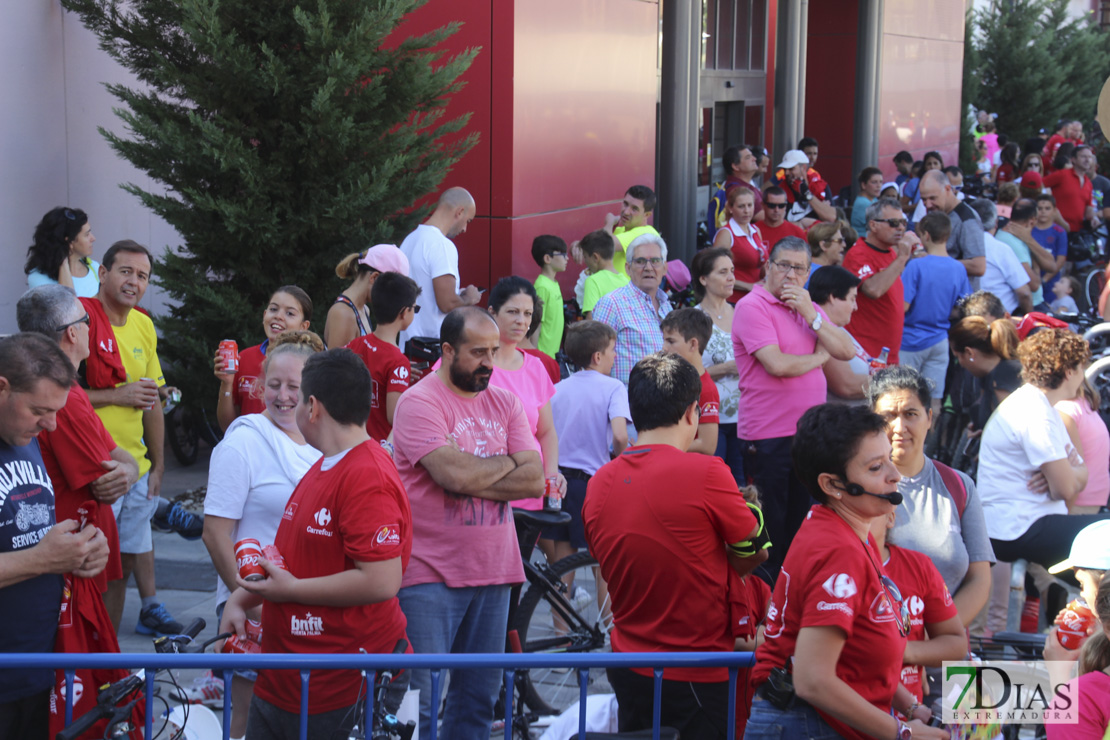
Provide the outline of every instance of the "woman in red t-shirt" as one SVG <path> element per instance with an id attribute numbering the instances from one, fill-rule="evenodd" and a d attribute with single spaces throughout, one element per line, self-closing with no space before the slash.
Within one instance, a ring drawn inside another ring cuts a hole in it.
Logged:
<path id="1" fill-rule="evenodd" d="M 266 340 L 260 344 L 239 351 L 239 369 L 234 374 L 223 372 L 223 362 L 217 349 L 214 358 L 214 374 L 220 382 L 220 391 L 217 408 L 217 419 L 223 433 L 238 416 L 253 413 L 263 413 L 265 406 L 259 381 L 268 343 L 284 331 L 308 330 L 311 322 L 312 312 L 312 301 L 304 290 L 294 285 L 285 285 L 276 290 L 263 313 L 262 322 Z"/>
<path id="2" fill-rule="evenodd" d="M 894 583 L 886 576 L 869 530 L 872 521 L 894 511 L 900 474 L 893 465 L 885 420 L 865 407 L 824 404 L 809 409 L 799 421 L 793 443 L 795 472 L 817 501 L 795 537 L 780 572 L 767 613 L 764 643 L 758 648 L 751 680 L 756 692 L 745 735 L 746 740 L 783 740 L 800 737 L 888 738 L 947 739 L 949 734 L 915 719 L 907 725 L 891 716 L 892 709 L 905 712 L 912 708 L 912 696 L 898 685 L 910 622 L 910 611 Z"/>
<path id="3" fill-rule="evenodd" d="M 754 195 L 744 187 L 733 187 L 727 194 L 726 210 L 730 218 L 727 224 L 719 229 L 714 239 L 713 247 L 728 248 L 733 256 L 735 281 L 732 299 L 734 303 L 752 290 L 753 285 L 762 279 L 764 267 L 768 256 L 758 228 L 751 222 L 754 215 Z"/>

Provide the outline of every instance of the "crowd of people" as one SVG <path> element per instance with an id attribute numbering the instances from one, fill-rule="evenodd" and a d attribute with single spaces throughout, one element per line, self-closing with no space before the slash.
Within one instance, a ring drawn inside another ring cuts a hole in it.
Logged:
<path id="1" fill-rule="evenodd" d="M 981 142 L 996 179 L 1039 188 L 1006 204 L 962 196 L 959 173 L 932 151 L 919 163 L 899 152 L 896 183 L 866 167 L 849 215 L 816 169 L 818 143 L 807 136 L 755 187 L 766 153 L 745 145 L 724 152 L 726 179 L 708 206 L 712 240 L 688 265 L 668 261 L 667 243 L 649 223 L 657 198 L 649 186 L 633 185 L 599 228 L 573 241 L 542 234 L 531 245 L 536 275 L 503 277 L 488 293 L 462 284 L 455 241 L 477 212 L 472 194 L 457 186 L 442 193 L 431 216 L 398 246 L 382 244 L 345 257 L 335 271 L 351 284 L 329 306 L 320 334 L 313 332 L 313 300 L 296 285 L 278 286 L 262 310 L 264 343 L 241 350 L 234 368 L 216 351 L 217 417 L 225 436 L 212 454 L 203 521 L 158 496 L 164 471 L 161 400 L 173 394 L 160 368 L 153 322 L 139 307 L 155 263 L 148 249 L 132 241 L 115 242 L 96 263 L 87 214 L 63 207 L 45 215 L 27 257 L 28 290 L 17 306 L 20 334 L 0 340 L 0 488 L 3 492 L 2 594 L 24 602 L 34 619 L 0 637 L 5 650 L 53 651 L 64 574 L 93 581 L 106 625 L 119 630 L 127 580 L 134 573 L 142 603 L 138 631 L 173 635 L 182 629 L 156 597 L 151 522 L 202 538 L 215 566 L 219 628 L 246 638 L 249 620 L 260 623 L 263 652 L 388 653 L 402 640 L 416 653 L 496 653 L 504 650 L 512 586 L 524 580 L 512 508 L 540 509 L 543 495 L 561 498 L 570 523 L 542 531 L 537 546 L 551 562 L 586 548 L 596 557 L 613 619 L 614 652 L 756 650 L 756 665 L 738 691 L 740 733 L 747 737 L 947 738 L 934 726 L 929 669 L 968 655 L 967 631 L 989 635 L 1009 584 L 1008 561 L 1073 568 L 1093 603 L 1106 567 L 1067 565 L 1072 541 L 1110 519 L 1110 438 L 1083 372 L 1090 350 L 1052 311 L 1069 307 L 1067 236 L 1102 214 L 1091 194 L 1094 158 L 1069 127 L 1018 168 L 1012 144 L 997 141 L 987 120 Z M 211 676 L 198 688 L 232 698 L 231 737 L 277 738 L 299 725 L 301 682 L 293 671 L 236 672 L 229 688 Z M 488 738 L 500 681 L 499 670 L 453 670 L 441 713 L 426 670 L 405 677 L 420 693 L 421 735 L 440 717 L 443 737 Z M 725 737 L 729 694 L 725 669 L 672 669 L 663 673 L 662 722 L 691 737 Z M 971 419 L 982 445 L 976 479 L 929 456 L 946 384 L 958 375 L 979 388 Z M 42 737 L 53 673 L 27 670 L 0 680 L 0 736 Z M 309 736 L 345 736 L 355 718 L 359 679 L 352 671 L 313 671 L 309 686 Z M 652 726 L 652 669 L 610 669 L 622 731 Z M 263 556 L 261 581 L 241 578 L 234 543 L 248 538 L 277 548 L 284 562 Z M 573 291 L 580 312 L 565 312 L 560 276 L 572 259 L 584 265 Z M 430 337 L 442 356 L 430 366 L 405 356 L 407 342 Z M 1055 171 L 1042 180 L 1031 165 L 1052 159 Z M 685 307 L 675 297 L 688 281 L 693 298 Z"/>

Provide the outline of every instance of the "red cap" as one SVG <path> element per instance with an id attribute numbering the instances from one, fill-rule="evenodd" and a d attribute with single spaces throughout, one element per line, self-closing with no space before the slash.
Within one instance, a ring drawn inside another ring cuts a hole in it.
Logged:
<path id="1" fill-rule="evenodd" d="M 1021 182 L 1020 184 L 1022 188 L 1029 189 L 1043 189 L 1043 181 L 1041 175 L 1034 171 L 1030 170 L 1022 174 Z"/>

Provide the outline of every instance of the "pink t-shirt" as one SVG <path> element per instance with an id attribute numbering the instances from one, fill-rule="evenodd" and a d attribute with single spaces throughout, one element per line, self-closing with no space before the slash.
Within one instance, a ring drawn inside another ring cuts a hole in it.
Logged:
<path id="1" fill-rule="evenodd" d="M 807 409 L 826 401 L 827 384 L 822 369 L 818 367 L 798 377 L 782 378 L 770 375 L 754 355 L 761 348 L 776 344 L 784 354 L 811 355 L 816 349 L 817 337 L 802 316 L 777 299 L 759 283 L 751 292 L 737 303 L 732 326 L 732 338 L 739 379 L 738 437 L 747 440 L 759 440 L 794 436 L 799 418 Z M 828 317 L 820 308 L 815 306 L 823 321 L 828 322 Z"/>
<path id="2" fill-rule="evenodd" d="M 524 578 L 512 513 L 508 504 L 443 490 L 420 463 L 420 459 L 454 439 L 461 451 L 484 458 L 538 449 L 520 402 L 514 395 L 492 385 L 472 398 L 462 397 L 450 390 L 436 373 L 430 373 L 398 399 L 393 428 L 396 465 L 411 504 L 413 528 L 413 551 L 401 586 L 405 587 L 424 583 L 443 583 L 450 587 L 462 587 L 520 583 Z"/>
<path id="3" fill-rule="evenodd" d="M 545 367 L 540 360 L 518 349 L 524 358 L 524 363 L 519 369 L 510 371 L 495 366 L 489 385 L 500 387 L 514 394 L 522 403 L 533 438 L 538 431 L 538 420 L 541 409 L 554 396 L 555 388 Z M 520 500 L 512 502 L 513 507 L 529 510 L 540 510 L 543 506 L 542 498 Z M 543 453 L 541 448 L 540 452 L 542 461 Z"/>
<path id="4" fill-rule="evenodd" d="M 1105 506 L 1110 496 L 1110 433 L 1098 413 L 1092 409 L 1085 399 L 1059 401 L 1055 406 L 1057 410 L 1075 420 L 1088 472 L 1087 486 L 1078 495 L 1073 505 L 1082 506 Z"/>
<path id="5" fill-rule="evenodd" d="M 1102 740 L 1110 723 L 1110 677 L 1104 671 L 1092 671 L 1069 682 L 1073 689 L 1071 696 L 1078 697 L 1079 717 L 1079 724 L 1058 724 L 1046 723 L 1047 740 Z"/>

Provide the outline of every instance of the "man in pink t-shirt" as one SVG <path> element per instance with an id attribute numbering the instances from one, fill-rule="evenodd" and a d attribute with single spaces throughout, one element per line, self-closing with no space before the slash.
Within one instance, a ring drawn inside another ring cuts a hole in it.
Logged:
<path id="1" fill-rule="evenodd" d="M 792 471 L 791 445 L 798 420 L 808 408 L 826 402 L 826 379 L 820 367 L 831 357 L 848 361 L 856 355 L 850 335 L 832 323 L 819 307 L 815 306 L 803 286 L 809 275 L 810 253 L 806 241 L 796 237 L 785 237 L 772 248 L 766 279 L 736 304 L 732 328 L 732 338 L 741 394 L 739 403 L 737 432 L 743 453 L 743 476 L 758 487 L 763 496 L 763 512 L 772 547 L 768 561 L 758 570 L 772 585 L 791 541 L 811 506 L 810 496 Z"/>
<path id="2" fill-rule="evenodd" d="M 442 365 L 402 395 L 396 407 L 393 430 L 396 464 L 411 503 L 414 545 L 398 598 L 408 621 L 407 633 L 416 653 L 496 653 L 504 651 L 510 587 L 524 580 L 510 501 L 541 496 L 545 484 L 539 452 L 520 401 L 511 392 L 489 385 L 500 334 L 495 321 L 483 310 L 468 306 L 450 311 L 441 325 Z M 501 671 L 495 670 L 452 670 L 441 737 L 489 737 Z M 413 671 L 412 687 L 420 689 L 420 735 L 429 737 L 434 719 L 429 671 Z"/>

